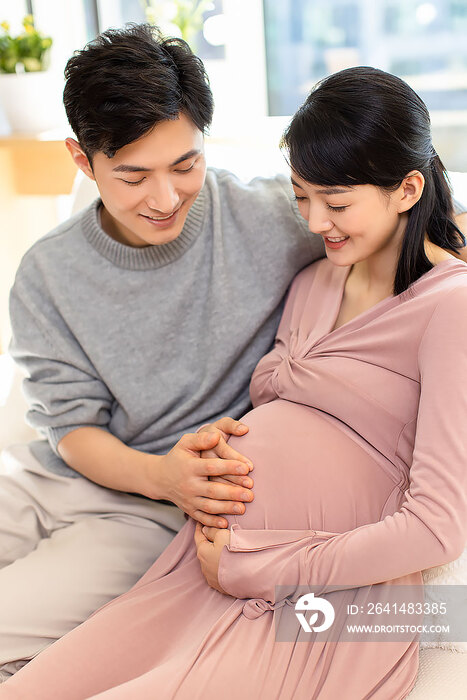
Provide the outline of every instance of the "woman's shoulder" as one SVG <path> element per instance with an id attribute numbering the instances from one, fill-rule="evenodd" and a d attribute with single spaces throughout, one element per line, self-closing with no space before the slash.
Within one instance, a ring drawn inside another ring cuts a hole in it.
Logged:
<path id="1" fill-rule="evenodd" d="M 340 280 L 342 276 L 346 276 L 348 267 L 343 267 L 332 264 L 327 258 L 322 258 L 312 263 L 301 270 L 294 279 L 291 287 L 295 289 L 307 289 L 313 286 L 326 288 Z"/>
<path id="2" fill-rule="evenodd" d="M 467 318 L 467 263 L 452 257 L 442 261 L 436 265 L 427 273 L 415 283 L 418 287 L 419 292 L 416 296 L 422 304 L 426 304 L 426 310 L 430 313 L 432 323 L 441 315 L 445 318 L 459 319 L 461 317 Z"/>
<path id="3" fill-rule="evenodd" d="M 467 290 L 467 263 L 452 256 L 448 258 L 443 259 L 417 281 L 422 289 L 428 293 L 435 293 L 440 302 L 445 296 L 458 296 L 462 299 Z"/>
<path id="4" fill-rule="evenodd" d="M 437 362 L 441 361 L 446 365 L 454 363 L 462 363 L 457 366 L 460 378 L 462 372 L 467 372 L 465 347 L 467 336 L 467 264 L 456 260 L 455 262 L 445 261 L 437 265 L 426 276 L 424 291 L 420 296 L 420 305 L 416 310 L 416 316 L 425 320 L 420 338 L 418 357 L 420 362 Z M 418 325 L 414 318 L 414 326 Z"/>

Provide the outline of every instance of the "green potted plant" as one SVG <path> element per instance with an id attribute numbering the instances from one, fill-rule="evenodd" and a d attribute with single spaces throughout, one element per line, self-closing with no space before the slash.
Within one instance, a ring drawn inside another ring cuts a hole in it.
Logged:
<path id="1" fill-rule="evenodd" d="M 160 26 L 163 32 L 168 35 L 179 36 L 183 39 L 191 46 L 192 50 L 196 51 L 195 40 L 195 36 L 203 27 L 204 20 L 203 16 L 205 12 L 213 8 L 214 6 L 211 0 L 172 0 L 168 3 L 167 0 L 143 0 L 143 4 L 145 8 L 146 18 L 148 22 Z"/>
<path id="2" fill-rule="evenodd" d="M 24 18 L 22 31 L 18 35 L 13 35 L 7 22 L 0 23 L 0 100 L 12 132 L 35 133 L 51 128 L 57 124 L 57 104 L 60 100 L 59 88 L 54 75 L 48 70 L 50 50 L 53 40 L 36 29 L 32 15 L 28 15 Z"/>
<path id="3" fill-rule="evenodd" d="M 0 23 L 0 73 L 34 72 L 46 70 L 48 63 L 49 50 L 52 45 L 52 37 L 44 36 L 34 27 L 33 15 L 27 15 L 23 21 L 23 31 L 17 36 L 11 36 L 9 24 L 5 22 Z"/>

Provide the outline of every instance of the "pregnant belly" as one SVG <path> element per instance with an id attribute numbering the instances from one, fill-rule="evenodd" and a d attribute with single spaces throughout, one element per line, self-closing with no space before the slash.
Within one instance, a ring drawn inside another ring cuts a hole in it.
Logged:
<path id="1" fill-rule="evenodd" d="M 245 529 L 310 529 L 341 532 L 382 519 L 388 512 L 395 512 L 402 501 L 402 495 L 397 485 L 397 474 L 391 480 L 388 469 L 383 470 L 373 457 L 340 428 L 326 419 L 316 409 L 279 399 L 273 402 L 258 406 L 241 419 L 250 429 L 248 434 L 240 438 L 232 436 L 229 442 L 234 448 L 251 459 L 254 465 L 251 475 L 254 480 L 254 501 L 246 505 L 246 512 L 240 516 L 227 516 L 230 525 L 235 522 Z"/>

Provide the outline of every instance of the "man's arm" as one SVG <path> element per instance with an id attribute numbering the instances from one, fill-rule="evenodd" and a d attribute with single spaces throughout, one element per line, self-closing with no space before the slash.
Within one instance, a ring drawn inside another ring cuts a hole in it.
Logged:
<path id="1" fill-rule="evenodd" d="M 245 507 L 244 502 L 252 500 L 253 496 L 249 487 L 253 483 L 247 475 L 250 469 L 247 459 L 232 449 L 229 455 L 230 459 L 222 458 L 201 459 L 200 451 L 214 449 L 220 438 L 220 433 L 206 432 L 184 435 L 167 455 L 152 455 L 130 448 L 109 432 L 96 427 L 86 426 L 67 433 L 59 442 L 57 448 L 60 455 L 67 464 L 87 478 L 104 487 L 132 493 L 137 493 L 156 500 L 168 500 L 176 504 L 186 513 L 200 522 L 219 527 L 227 527 L 226 518 L 219 518 L 218 513 L 231 514 L 238 508 L 244 513 Z M 209 477 L 228 475 L 243 475 L 240 485 L 212 482 Z M 223 430 L 241 435 L 245 432 L 240 423 L 231 419 L 222 419 Z"/>
<path id="2" fill-rule="evenodd" d="M 26 374 L 23 389 L 29 405 L 27 422 L 46 438 L 52 450 L 77 472 L 107 488 L 141 494 L 151 498 L 172 501 L 188 514 L 204 523 L 226 527 L 227 521 L 217 515 L 221 513 L 232 513 L 236 504 L 243 510 L 242 495 L 251 501 L 251 490 L 242 485 L 210 483 L 209 475 L 238 474 L 237 467 L 246 476 L 249 470 L 242 456 L 232 451 L 225 461 L 214 455 L 212 459 L 202 460 L 198 451 L 214 447 L 219 440 L 217 435 L 184 435 L 167 455 L 150 455 L 129 447 L 109 431 L 115 398 L 74 335 L 48 292 L 48 285 L 40 277 L 40 267 L 27 255 L 17 275 L 10 297 L 10 312 L 12 327 L 11 355 Z"/>

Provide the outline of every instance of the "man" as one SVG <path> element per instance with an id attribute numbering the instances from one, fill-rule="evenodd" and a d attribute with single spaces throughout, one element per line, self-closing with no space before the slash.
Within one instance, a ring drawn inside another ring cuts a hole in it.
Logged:
<path id="1" fill-rule="evenodd" d="M 207 525 L 227 526 L 220 513 L 243 512 L 252 495 L 247 459 L 229 449 L 218 433 L 194 433 L 202 425 L 229 414 L 238 418 L 249 408 L 248 381 L 259 358 L 271 348 L 287 286 L 298 270 L 323 253 L 319 239 L 312 236 L 300 218 L 285 176 L 244 185 L 227 171 L 206 171 L 202 137 L 212 118 L 213 102 L 203 65 L 181 40 L 163 40 L 156 29 L 139 26 L 105 33 L 68 61 L 64 105 L 76 138 L 65 142 L 76 164 L 98 184 L 100 200 L 37 242 L 23 258 L 11 294 L 12 354 L 24 371 L 29 423 L 41 432 L 44 439 L 6 451 L 0 482 L 0 675 L 3 680 L 106 602 L 129 588 L 147 569 L 184 523 L 183 511 Z M 218 424 L 227 432 L 242 434 L 242 427 L 234 420 Z M 231 475 L 231 486 L 208 480 L 215 475 Z M 217 456 L 201 460 L 200 451 L 217 446 Z"/>
<path id="2" fill-rule="evenodd" d="M 292 278 L 302 267 L 324 254 L 320 238 L 312 236 L 298 213 L 287 178 L 257 179 L 245 186 L 227 171 L 206 170 L 202 136 L 211 120 L 213 104 L 203 65 L 181 40 L 161 38 L 157 30 L 144 25 L 122 30 L 109 30 L 71 58 L 66 68 L 65 107 L 75 137 L 65 143 L 77 166 L 98 185 L 101 199 L 37 242 L 23 258 L 11 294 L 12 354 L 27 374 L 24 387 L 29 404 L 28 421 L 43 434 L 43 439 L 7 451 L 0 483 L 0 676 L 3 680 L 109 600 L 131 587 L 171 540 L 184 522 L 183 511 L 205 525 L 227 526 L 222 514 L 241 512 L 252 497 L 249 459 L 231 450 L 220 434 L 246 432 L 236 420 L 218 420 L 225 415 L 240 417 L 249 407 L 248 381 L 259 358 L 270 349 L 279 320 L 282 300 Z M 217 422 L 218 431 L 195 433 L 202 424 Z M 210 480 L 215 475 L 227 475 L 231 485 Z M 210 459 L 201 459 L 201 452 L 213 448 Z"/>

